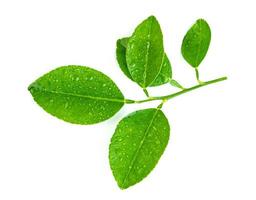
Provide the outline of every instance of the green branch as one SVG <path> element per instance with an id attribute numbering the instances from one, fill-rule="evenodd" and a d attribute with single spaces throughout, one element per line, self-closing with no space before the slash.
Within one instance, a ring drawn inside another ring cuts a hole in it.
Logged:
<path id="1" fill-rule="evenodd" d="M 199 88 L 212 84 L 226 80 L 227 80 L 227 77 L 222 77 L 220 78 L 219 78 L 212 80 L 200 83 L 200 84 L 193 86 L 189 88 L 183 89 L 183 90 L 169 95 L 161 96 L 151 97 L 147 99 L 141 100 L 130 100 L 126 99 L 125 103 L 129 104 L 138 103 L 142 103 L 152 101 L 159 100 L 166 101 L 175 97 Z"/>

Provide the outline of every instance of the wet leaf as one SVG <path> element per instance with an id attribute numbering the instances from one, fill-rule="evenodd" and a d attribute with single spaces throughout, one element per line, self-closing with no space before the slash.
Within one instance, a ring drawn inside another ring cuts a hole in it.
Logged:
<path id="1" fill-rule="evenodd" d="M 170 133 L 170 127 L 167 119 L 161 110 L 157 108 L 152 108 L 150 109 L 140 110 L 132 113 L 120 121 L 111 140 L 109 151 L 109 159 L 111 168 L 114 176 L 120 188 L 124 189 L 135 184 L 139 182 L 149 174 L 153 169 L 157 163 L 164 151 L 168 142 Z"/>
<path id="2" fill-rule="evenodd" d="M 126 38 L 119 39 L 117 42 L 116 49 L 116 55 L 119 66 L 124 73 L 130 80 L 134 81 L 131 76 L 129 70 L 127 66 L 126 57 L 126 49 L 129 38 L 126 37 Z M 168 82 L 172 77 L 171 63 L 170 62 L 166 54 L 165 53 L 165 58 L 164 58 L 160 72 L 156 78 L 149 86 L 149 87 L 153 86 L 157 86 L 162 85 Z"/>
<path id="3" fill-rule="evenodd" d="M 204 58 L 208 50 L 210 44 L 211 36 L 211 31 L 209 26 L 205 20 L 201 19 L 200 19 L 195 22 L 195 23 L 188 31 L 183 39 L 181 51 L 184 58 L 192 67 L 197 68 L 200 64 Z"/>
<path id="4" fill-rule="evenodd" d="M 153 15 L 142 22 L 135 30 L 132 36 L 130 37 L 127 45 L 126 56 L 127 65 L 131 76 L 133 80 L 137 83 L 143 88 L 148 87 L 155 79 L 159 73 L 161 69 L 164 56 L 163 37 L 160 26 L 158 22 Z"/>
<path id="5" fill-rule="evenodd" d="M 92 124 L 100 122 L 110 118 L 117 112 L 120 110 L 124 103 L 124 97 L 116 85 L 109 77 L 102 73 L 89 67 L 77 66 L 65 66 L 56 69 L 42 76 L 29 86 L 29 89 L 34 99 L 44 110 L 60 119 L 77 124 Z"/>
<path id="6" fill-rule="evenodd" d="M 172 77 L 172 73 L 171 64 L 166 54 L 165 55 L 162 65 L 160 72 L 157 76 L 155 80 L 149 85 L 152 86 L 157 86 L 162 85 L 168 82 L 169 82 L 169 81 Z"/>

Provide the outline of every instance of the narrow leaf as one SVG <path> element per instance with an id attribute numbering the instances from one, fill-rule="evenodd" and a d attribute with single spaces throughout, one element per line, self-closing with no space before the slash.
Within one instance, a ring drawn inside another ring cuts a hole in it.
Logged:
<path id="1" fill-rule="evenodd" d="M 129 79 L 133 80 L 128 69 L 126 59 L 126 51 L 128 40 L 130 38 L 123 38 L 118 40 L 117 39 L 116 48 L 116 56 L 119 66 L 123 72 Z"/>
<path id="2" fill-rule="evenodd" d="M 153 108 L 155 109 L 150 109 L 140 110 L 132 113 L 120 121 L 111 140 L 109 151 L 109 155 L 110 165 L 114 176 L 120 188 L 124 189 L 135 184 L 139 182 L 149 174 L 153 169 L 157 163 L 164 151 L 168 142 L 170 133 L 170 127 L 167 119 L 161 110 Z"/>
<path id="3" fill-rule="evenodd" d="M 136 82 L 143 88 L 148 87 L 155 79 L 159 73 L 161 69 L 162 63 L 164 56 L 163 37 L 160 26 L 158 22 L 153 15 L 142 22 L 136 29 L 133 34 L 130 38 L 127 45 L 126 58 L 128 68 L 131 75 L 132 79 Z"/>
<path id="4" fill-rule="evenodd" d="M 211 36 L 211 31 L 209 26 L 205 20 L 201 19 L 200 19 L 195 22 L 195 23 L 188 31 L 183 39 L 181 51 L 184 58 L 192 67 L 197 68 L 200 64 L 204 58 L 208 50 L 210 44 Z"/>
<path id="5" fill-rule="evenodd" d="M 42 76 L 29 86 L 29 89 L 35 101 L 47 112 L 65 121 L 77 124 L 94 124 L 105 120 L 111 117 L 120 110 L 124 103 L 124 97 L 118 88 L 112 80 L 104 74 L 88 67 L 78 66 L 65 66 L 56 69 Z"/>
<path id="6" fill-rule="evenodd" d="M 171 85 L 180 89 L 185 89 L 180 83 L 173 79 L 172 79 L 169 81 Z"/>

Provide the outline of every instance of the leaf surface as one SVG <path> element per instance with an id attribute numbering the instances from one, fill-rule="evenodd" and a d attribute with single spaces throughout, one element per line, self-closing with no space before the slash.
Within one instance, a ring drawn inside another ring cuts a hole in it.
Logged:
<path id="1" fill-rule="evenodd" d="M 114 176 L 120 188 L 124 189 L 135 184 L 139 182 L 149 174 L 153 169 L 157 163 L 164 151 L 168 142 L 170 133 L 170 127 L 167 119 L 161 110 L 157 108 L 151 108 L 137 111 L 132 113 L 120 121 L 111 140 L 111 143 L 109 149 L 109 155 L 110 165 Z"/>
<path id="2" fill-rule="evenodd" d="M 163 37 L 160 26 L 158 22 L 153 15 L 145 20 L 139 25 L 138 25 L 133 34 L 130 38 L 127 45 L 126 56 L 127 65 L 131 76 L 133 80 L 137 83 L 143 88 L 148 87 L 155 79 L 159 73 L 161 69 L 164 56 Z"/>
<path id="3" fill-rule="evenodd" d="M 77 124 L 94 124 L 105 120 L 111 117 L 120 110 L 124 103 L 124 98 L 122 93 L 111 79 L 103 73 L 88 67 L 78 66 L 63 66 L 65 67 L 60 67 L 44 75 L 38 79 L 29 86 L 29 89 L 35 101 L 46 111 L 52 115 L 65 121 Z"/>
<path id="4" fill-rule="evenodd" d="M 211 38 L 211 31 L 209 26 L 205 20 L 201 19 L 200 19 L 195 22 L 195 23 L 188 31 L 185 36 L 182 43 L 181 51 L 184 58 L 192 67 L 197 68 L 205 57 L 209 47 Z"/>
<path id="5" fill-rule="evenodd" d="M 160 72 L 156 78 L 150 85 L 151 87 L 153 86 L 157 86 L 162 85 L 168 82 L 169 82 L 172 77 L 172 71 L 171 64 L 166 54 L 165 54 L 164 58 Z"/>
<path id="6" fill-rule="evenodd" d="M 118 39 L 116 45 L 116 56 L 119 66 L 123 72 L 127 77 L 133 81 L 133 80 L 128 69 L 126 59 L 126 51 L 127 45 L 129 38 L 121 38 L 123 39 Z"/>
<path id="7" fill-rule="evenodd" d="M 129 38 L 126 37 L 126 38 L 119 39 L 117 42 L 116 49 L 116 56 L 119 66 L 123 72 L 130 80 L 134 81 L 132 78 L 127 65 L 126 58 L 126 51 L 127 45 Z M 168 82 L 172 77 L 172 73 L 171 64 L 166 54 L 165 55 L 160 72 L 156 78 L 149 86 L 149 87 L 162 85 Z"/>

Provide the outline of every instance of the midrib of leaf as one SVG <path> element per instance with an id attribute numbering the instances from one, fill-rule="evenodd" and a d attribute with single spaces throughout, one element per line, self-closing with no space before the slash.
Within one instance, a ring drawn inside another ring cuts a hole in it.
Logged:
<path id="1" fill-rule="evenodd" d="M 143 87 L 145 88 L 146 80 L 147 73 L 148 63 L 149 50 L 151 43 L 150 41 L 152 28 L 153 19 L 151 19 L 150 22 L 149 30 L 147 38 L 148 39 L 147 44 L 146 55 L 146 59 L 145 57 L 146 61 L 144 66 L 143 81 L 143 85 L 144 83 Z"/>
<path id="2" fill-rule="evenodd" d="M 149 130 L 153 123 L 158 111 L 161 109 L 159 108 L 157 108 L 152 118 L 152 119 L 149 124 L 145 132 L 142 140 L 136 152 L 135 153 L 133 158 L 130 164 L 129 165 L 127 174 L 126 174 L 124 179 L 121 185 L 122 188 L 124 184 L 128 177 L 129 177 L 130 173 L 134 166 L 134 164 L 141 149 L 144 143 L 146 138 L 147 138 L 149 131 Z M 158 141 L 159 140 L 161 142 L 158 136 L 157 134 Z"/>
<path id="3" fill-rule="evenodd" d="M 32 85 L 34 86 L 30 86 L 29 89 L 30 90 L 31 88 L 35 88 L 40 90 L 41 91 L 50 93 L 55 94 L 65 95 L 68 96 L 84 98 L 89 99 L 105 101 L 115 102 L 126 103 L 126 100 L 124 99 L 120 99 L 108 98 L 92 96 L 87 95 L 83 95 L 71 93 L 62 92 L 50 90 L 45 89 L 39 86 L 38 86 Z"/>
<path id="4" fill-rule="evenodd" d="M 199 64 L 198 63 L 200 48 L 201 50 L 202 37 L 201 30 L 202 32 L 201 28 L 202 30 L 201 23 L 201 19 L 199 22 L 199 34 L 200 32 L 199 37 L 199 41 L 200 39 L 199 45 L 197 50 L 196 61 L 196 66 L 197 68 Z"/>

